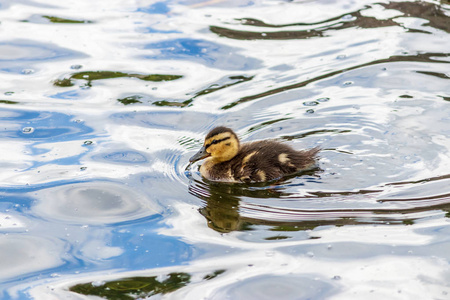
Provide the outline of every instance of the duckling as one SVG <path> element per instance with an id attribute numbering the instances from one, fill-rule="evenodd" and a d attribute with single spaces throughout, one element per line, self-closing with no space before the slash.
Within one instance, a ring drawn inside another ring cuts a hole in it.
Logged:
<path id="1" fill-rule="evenodd" d="M 190 164 L 206 158 L 205 162 L 200 166 L 200 172 L 203 177 L 209 180 L 227 182 L 262 182 L 269 181 L 302 171 L 311 169 L 315 167 L 315 158 L 320 149 L 316 147 L 308 150 L 298 151 L 285 144 L 271 140 L 264 140 L 241 144 L 236 134 L 229 128 L 221 126 L 213 129 L 207 134 L 203 146 L 195 155 L 190 158 Z"/>

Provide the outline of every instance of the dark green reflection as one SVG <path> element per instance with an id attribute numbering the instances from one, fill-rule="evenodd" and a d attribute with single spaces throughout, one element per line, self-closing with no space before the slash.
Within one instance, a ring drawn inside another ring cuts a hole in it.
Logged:
<path id="1" fill-rule="evenodd" d="M 276 235 L 278 236 L 268 237 L 264 239 L 266 240 L 282 240 L 286 239 L 291 238 L 290 236 Z"/>
<path id="2" fill-rule="evenodd" d="M 72 74 L 69 78 L 59 79 L 54 81 L 54 86 L 65 87 L 74 86 L 73 80 L 85 80 L 88 82 L 87 85 L 90 86 L 92 81 L 99 80 L 125 77 L 132 78 L 137 78 L 141 80 L 154 82 L 169 81 L 175 80 L 184 77 L 180 75 L 149 74 L 149 75 L 127 73 L 110 71 L 86 71 Z"/>
<path id="3" fill-rule="evenodd" d="M 78 20 L 67 19 L 53 16 L 41 16 L 44 18 L 48 19 L 50 22 L 55 23 L 67 23 L 72 24 L 89 23 L 93 23 L 92 21 Z"/>
<path id="4" fill-rule="evenodd" d="M 178 273 L 170 273 L 164 281 L 157 280 L 157 276 L 137 277 L 125 278 L 113 281 L 106 282 L 100 285 L 96 285 L 91 282 L 75 285 L 69 288 L 70 291 L 84 295 L 97 296 L 110 300 L 146 298 L 160 294 L 165 294 L 173 292 L 189 284 L 191 280 L 191 274 L 180 272 Z M 203 280 L 211 280 L 224 273 L 227 270 L 219 269 L 204 275 Z"/>
<path id="5" fill-rule="evenodd" d="M 7 100 L 0 100 L 0 103 L 14 105 L 14 104 L 18 104 L 19 102 Z"/>
<path id="6" fill-rule="evenodd" d="M 173 101 L 165 100 L 157 101 L 153 102 L 153 105 L 160 106 L 184 107 L 190 106 L 193 101 L 198 97 L 212 93 L 229 87 L 233 86 L 237 84 L 251 80 L 255 76 L 242 76 L 229 76 L 223 79 L 218 82 L 211 84 L 205 88 L 203 88 L 196 92 L 194 94 L 192 97 L 182 102 L 178 101 Z"/>
<path id="7" fill-rule="evenodd" d="M 128 278 L 107 282 L 104 284 L 96 286 L 91 283 L 78 284 L 69 288 L 70 291 L 85 295 L 90 295 L 99 296 L 110 300 L 121 299 L 135 299 L 138 297 L 148 297 L 159 294 L 164 294 L 172 292 L 186 286 L 190 281 L 191 275 L 184 273 L 170 273 L 167 279 L 161 282 L 156 279 L 156 276 L 146 277 L 136 277 Z"/>
<path id="8" fill-rule="evenodd" d="M 138 103 L 143 103 L 139 100 L 142 99 L 142 96 L 134 95 L 133 96 L 125 97 L 126 98 L 117 99 L 117 101 L 125 105 L 133 104 Z"/>
<path id="9" fill-rule="evenodd" d="M 164 106 L 181 107 L 185 107 L 192 103 L 194 99 L 191 99 L 181 102 L 165 100 L 157 101 L 153 102 L 152 104 L 156 106 Z"/>
<path id="10" fill-rule="evenodd" d="M 220 269 L 222 270 L 217 270 L 210 274 L 205 275 L 203 278 L 205 280 L 210 280 L 215 278 L 221 274 L 222 274 L 227 270 Z"/>

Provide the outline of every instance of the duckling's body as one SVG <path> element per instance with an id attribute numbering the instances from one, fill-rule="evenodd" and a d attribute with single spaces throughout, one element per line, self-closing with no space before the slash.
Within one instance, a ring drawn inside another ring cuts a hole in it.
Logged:
<path id="1" fill-rule="evenodd" d="M 316 156 L 319 151 L 318 147 L 308 150 L 302 151 L 298 151 L 285 144 L 271 140 L 257 141 L 240 145 L 237 135 L 230 129 L 226 127 L 216 127 L 207 134 L 204 145 L 200 151 L 190 159 L 191 163 L 204 158 L 207 158 L 200 168 L 201 175 L 207 179 L 215 181 L 234 182 L 259 182 L 270 181 L 288 175 L 313 168 L 315 165 L 315 160 Z"/>

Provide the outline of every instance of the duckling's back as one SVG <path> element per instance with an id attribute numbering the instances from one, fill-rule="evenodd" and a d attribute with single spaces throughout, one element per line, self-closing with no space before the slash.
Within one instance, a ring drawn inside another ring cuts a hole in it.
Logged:
<path id="1" fill-rule="evenodd" d="M 285 144 L 269 140 L 265 141 L 261 141 L 243 144 L 238 154 L 233 159 L 228 161 L 232 176 L 236 181 L 255 182 L 269 181 L 304 170 L 312 169 L 315 165 L 315 158 L 320 149 L 316 147 L 310 150 L 298 151 Z"/>

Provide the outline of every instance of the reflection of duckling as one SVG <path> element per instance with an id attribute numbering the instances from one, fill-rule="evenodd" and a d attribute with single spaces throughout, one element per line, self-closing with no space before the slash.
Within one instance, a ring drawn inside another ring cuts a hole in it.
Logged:
<path id="1" fill-rule="evenodd" d="M 248 143 L 240 145 L 237 135 L 230 129 L 226 127 L 216 127 L 207 134 L 203 147 L 194 156 L 189 159 L 191 163 L 202 159 L 207 158 L 200 169 L 201 175 L 207 179 L 216 181 L 233 182 L 260 182 L 273 180 L 287 175 L 306 170 L 311 169 L 315 167 L 315 157 L 319 151 L 318 147 L 303 151 L 299 151 L 295 150 L 289 146 L 275 141 L 267 140 Z"/>

